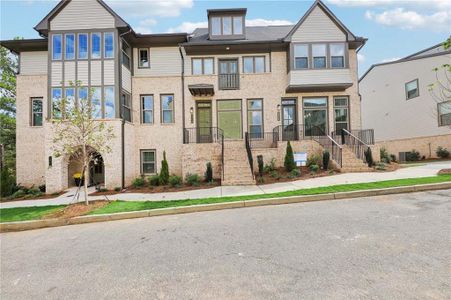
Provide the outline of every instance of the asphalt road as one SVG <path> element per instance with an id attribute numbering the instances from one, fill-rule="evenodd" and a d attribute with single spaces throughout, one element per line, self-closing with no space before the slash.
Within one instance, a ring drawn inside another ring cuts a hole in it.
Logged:
<path id="1" fill-rule="evenodd" d="M 373 197 L 356 199 L 249 208 L 89 224 L 45 229 L 1 235 L 1 299 L 8 299 L 261 299 L 449 299 L 451 295 L 451 190 L 422 193 Z"/>

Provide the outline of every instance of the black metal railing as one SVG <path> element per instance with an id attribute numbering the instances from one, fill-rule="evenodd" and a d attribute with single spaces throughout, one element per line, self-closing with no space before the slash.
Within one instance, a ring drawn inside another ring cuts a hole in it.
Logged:
<path id="1" fill-rule="evenodd" d="M 239 89 L 239 74 L 237 73 L 231 73 L 227 74 L 220 74 L 218 75 L 219 85 L 219 89 Z"/>
<path id="2" fill-rule="evenodd" d="M 220 139 L 223 134 L 222 129 L 215 127 L 197 127 L 193 128 L 184 128 L 184 136 L 183 140 L 185 144 L 198 143 L 219 143 Z"/>
<path id="3" fill-rule="evenodd" d="M 250 146 L 252 149 L 255 148 L 277 148 L 277 141 L 279 140 L 278 133 L 279 132 L 263 132 L 259 133 L 248 133 Z"/>
<path id="4" fill-rule="evenodd" d="M 302 140 L 304 137 L 303 125 L 301 124 L 293 124 L 289 125 L 279 125 L 273 128 L 273 134 L 277 139 L 279 141 L 291 141 Z"/>
<path id="5" fill-rule="evenodd" d="M 368 150 L 369 146 L 349 131 L 345 129 L 342 129 L 342 130 L 344 137 L 345 145 L 349 147 L 350 150 L 354 153 L 357 158 L 363 160 L 361 161 L 367 162 L 365 155 L 365 152 Z"/>
<path id="6" fill-rule="evenodd" d="M 252 178 L 255 179 L 254 175 L 253 166 L 253 159 L 251 147 L 250 141 L 250 137 L 248 133 L 249 132 L 245 132 L 245 145 L 247 153 L 249 163 L 252 175 Z"/>
<path id="7" fill-rule="evenodd" d="M 345 138 L 347 134 L 345 130 L 353 135 L 357 138 L 364 143 L 368 145 L 374 145 L 374 129 L 365 129 L 353 130 L 341 129 L 343 130 L 331 132 L 331 135 L 338 143 L 343 144 L 345 143 Z"/>
<path id="8" fill-rule="evenodd" d="M 333 160 L 338 164 L 341 169 L 342 165 L 342 147 L 337 141 L 332 138 L 332 136 L 325 133 L 324 130 L 319 127 L 315 126 L 312 126 L 313 131 L 311 132 L 316 134 L 315 135 L 311 135 L 310 138 L 316 141 L 326 150 L 330 153 L 332 160 Z"/>

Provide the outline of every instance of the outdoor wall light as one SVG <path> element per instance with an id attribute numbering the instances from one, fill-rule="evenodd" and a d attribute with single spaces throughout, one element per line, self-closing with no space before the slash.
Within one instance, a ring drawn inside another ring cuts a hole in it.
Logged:
<path id="1" fill-rule="evenodd" d="M 192 106 L 190 109 L 190 114 L 191 124 L 195 123 L 194 122 L 194 110 Z"/>
<path id="2" fill-rule="evenodd" d="M 280 104 L 278 104 L 277 107 L 277 121 L 280 121 Z"/>

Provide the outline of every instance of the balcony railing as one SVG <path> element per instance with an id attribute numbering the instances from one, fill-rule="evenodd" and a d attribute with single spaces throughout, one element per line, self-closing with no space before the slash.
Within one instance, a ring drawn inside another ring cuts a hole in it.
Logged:
<path id="1" fill-rule="evenodd" d="M 364 143 L 368 145 L 374 145 L 374 129 L 368 129 L 350 130 L 346 130 L 344 129 L 340 131 L 335 131 L 331 133 L 332 139 L 333 137 L 338 143 L 345 144 L 345 137 L 350 133 Z"/>
<path id="2" fill-rule="evenodd" d="M 219 89 L 239 89 L 239 74 L 237 73 L 232 73 L 228 74 L 220 74 L 218 75 L 219 81 Z"/>
<path id="3" fill-rule="evenodd" d="M 219 128 L 215 127 L 198 127 L 194 128 L 184 128 L 184 136 L 183 138 L 184 144 L 201 143 L 221 143 L 223 135 L 223 131 Z"/>

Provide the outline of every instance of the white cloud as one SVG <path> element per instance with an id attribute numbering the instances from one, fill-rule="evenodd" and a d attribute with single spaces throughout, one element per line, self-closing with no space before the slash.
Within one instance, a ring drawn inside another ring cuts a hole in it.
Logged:
<path id="1" fill-rule="evenodd" d="M 134 31 L 138 33 L 147 34 L 152 33 L 151 26 L 153 26 L 157 24 L 157 22 L 155 19 L 151 18 L 148 18 L 140 21 L 138 26 L 134 27 Z"/>
<path id="2" fill-rule="evenodd" d="M 183 9 L 191 8 L 193 5 L 193 0 L 173 0 L 169 1 L 155 0 L 106 0 L 107 4 L 111 6 L 118 14 L 126 16 L 137 17 L 143 16 L 148 17 L 175 17 L 180 16 Z"/>
<path id="3" fill-rule="evenodd" d="M 167 31 L 170 32 L 184 32 L 191 33 L 197 28 L 207 28 L 208 26 L 208 22 L 204 21 L 206 22 L 184 22 L 178 26 L 174 27 L 172 27 Z M 246 21 L 246 26 L 268 26 L 285 25 L 289 25 L 293 24 L 293 22 L 286 20 L 278 20 L 256 19 L 249 19 L 247 20 Z"/>
<path id="4" fill-rule="evenodd" d="M 395 61 L 401 59 L 400 57 L 395 57 L 391 58 L 387 58 L 382 60 L 381 63 L 383 63 Z"/>
<path id="5" fill-rule="evenodd" d="M 359 63 L 363 63 L 365 60 L 365 56 L 362 54 L 358 53 L 357 56 L 358 61 Z"/>
<path id="6" fill-rule="evenodd" d="M 451 0 L 328 0 L 329 3 L 339 6 L 367 7 L 388 6 L 392 5 L 401 6 L 411 6 L 416 7 L 419 5 L 424 5 L 430 8 L 439 8 L 437 9 L 451 8 Z"/>
<path id="7" fill-rule="evenodd" d="M 429 15 L 417 13 L 416 11 L 406 10 L 403 8 L 396 8 L 394 9 L 385 11 L 380 13 L 376 13 L 372 11 L 368 11 L 365 13 L 365 17 L 378 23 L 383 25 L 395 27 L 399 27 L 403 29 L 408 29 L 425 28 L 436 31 L 449 30 L 449 25 L 451 21 L 451 14 L 446 11 L 440 11 Z"/>

